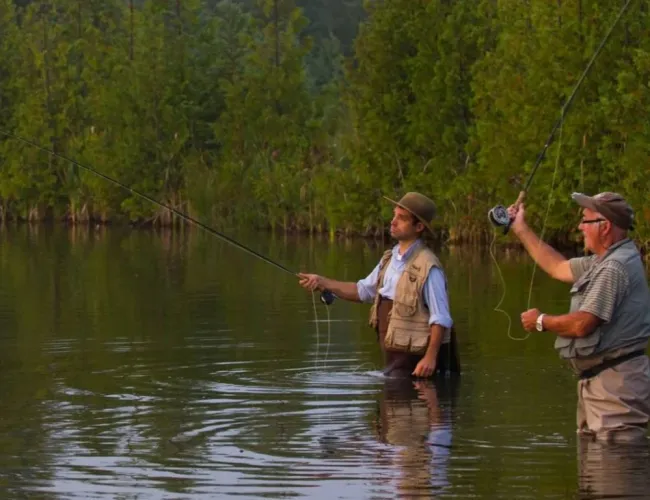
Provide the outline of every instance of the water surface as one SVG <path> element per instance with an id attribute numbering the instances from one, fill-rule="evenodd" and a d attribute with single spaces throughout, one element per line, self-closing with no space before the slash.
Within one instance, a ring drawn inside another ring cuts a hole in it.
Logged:
<path id="1" fill-rule="evenodd" d="M 463 369 L 461 378 L 415 383 L 382 378 L 375 334 L 367 327 L 368 306 L 338 301 L 327 310 L 289 275 L 197 230 L 179 233 L 107 229 L 90 230 L 24 226 L 0 231 L 0 491 L 4 498 L 366 498 L 626 498 L 645 495 L 650 486 L 650 455 L 646 448 L 622 449 L 578 444 L 575 433 L 575 378 L 553 352 L 551 334 L 534 334 L 525 339 L 517 318 L 527 306 L 533 268 L 528 258 L 513 252 L 497 254 L 507 288 L 502 307 L 513 319 L 509 333 L 507 316 L 494 310 L 504 292 L 498 272 L 485 249 L 442 248 L 438 251 L 447 271 L 453 316 L 458 330 Z M 370 272 L 385 248 L 379 242 L 290 238 L 263 233 L 237 235 L 243 242 L 291 269 L 318 272 L 344 280 L 356 280 Z M 568 287 L 536 273 L 530 304 L 552 314 L 568 308 Z"/>

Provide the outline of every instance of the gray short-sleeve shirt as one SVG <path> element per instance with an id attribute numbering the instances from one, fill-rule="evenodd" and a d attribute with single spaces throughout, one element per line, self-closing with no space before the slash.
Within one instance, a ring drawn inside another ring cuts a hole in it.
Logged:
<path id="1" fill-rule="evenodd" d="M 584 292 L 582 301 L 579 310 L 593 314 L 605 322 L 609 322 L 613 317 L 615 309 L 621 302 L 629 288 L 629 278 L 625 266 L 618 261 L 610 260 L 600 263 L 597 256 L 590 256 L 570 259 L 569 263 L 575 281 L 579 280 L 586 272 L 591 271 L 590 280 Z"/>

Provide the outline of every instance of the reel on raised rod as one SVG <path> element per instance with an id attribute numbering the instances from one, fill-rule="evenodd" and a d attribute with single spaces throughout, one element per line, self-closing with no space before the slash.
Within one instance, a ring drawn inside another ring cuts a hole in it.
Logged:
<path id="1" fill-rule="evenodd" d="M 503 235 L 507 234 L 510 228 L 512 221 L 505 206 L 498 204 L 488 211 L 488 218 L 493 225 L 497 227 L 503 227 Z M 526 191 L 524 190 L 519 193 L 517 200 L 514 205 L 517 207 L 525 200 Z"/>
<path id="2" fill-rule="evenodd" d="M 502 205 L 497 205 L 488 211 L 488 218 L 492 224 L 496 227 L 504 227 L 503 234 L 507 234 L 511 223 L 511 220 L 509 216 L 506 208 Z"/>

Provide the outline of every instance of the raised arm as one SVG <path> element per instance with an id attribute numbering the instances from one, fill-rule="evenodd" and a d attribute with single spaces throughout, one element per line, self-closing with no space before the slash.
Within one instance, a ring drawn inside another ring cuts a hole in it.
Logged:
<path id="1" fill-rule="evenodd" d="M 568 283 L 574 283 L 574 277 L 570 267 L 569 260 L 549 245 L 542 241 L 527 225 L 524 218 L 524 204 L 510 206 L 508 212 L 513 222 L 511 226 L 511 230 L 520 240 L 529 254 L 546 273 L 557 280 Z"/>

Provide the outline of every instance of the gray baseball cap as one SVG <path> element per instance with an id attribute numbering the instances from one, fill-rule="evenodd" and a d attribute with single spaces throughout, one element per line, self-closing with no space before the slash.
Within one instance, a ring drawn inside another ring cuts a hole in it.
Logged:
<path id="1" fill-rule="evenodd" d="M 633 229 L 634 221 L 634 212 L 632 208 L 620 194 L 612 192 L 603 192 L 593 196 L 589 196 L 581 193 L 573 193 L 572 197 L 581 207 L 590 209 L 599 213 L 608 220 L 617 226 L 623 229 Z"/>

